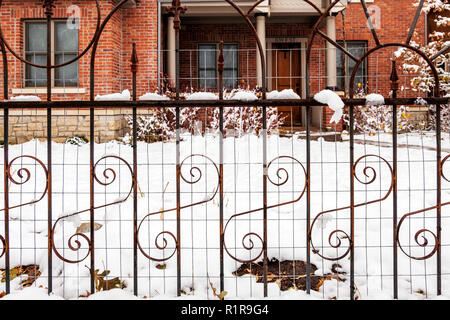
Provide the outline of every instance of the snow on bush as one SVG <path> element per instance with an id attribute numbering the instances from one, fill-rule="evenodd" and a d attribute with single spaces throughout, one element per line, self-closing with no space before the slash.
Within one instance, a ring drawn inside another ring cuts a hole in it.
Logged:
<path id="1" fill-rule="evenodd" d="M 335 123 L 339 123 L 343 115 L 343 112 L 344 104 L 341 98 L 334 92 L 330 90 L 326 89 L 314 95 L 314 99 L 319 102 L 325 104 L 327 104 L 334 112 L 334 113 L 330 121 L 330 123 L 335 122 Z"/>
<path id="2" fill-rule="evenodd" d="M 385 104 L 385 100 L 383 96 L 379 94 L 370 94 L 366 96 L 366 105 L 383 105 Z"/>
<path id="3" fill-rule="evenodd" d="M 117 100 L 124 101 L 129 101 L 131 97 L 130 91 L 127 89 L 122 92 L 123 93 L 118 93 L 103 95 L 97 95 L 95 98 L 96 101 L 119 101 Z"/>
<path id="4" fill-rule="evenodd" d="M 247 101 L 254 101 L 258 100 L 258 98 L 254 92 L 246 90 L 233 90 L 230 94 L 230 95 L 225 98 L 232 100 Z"/>
<path id="5" fill-rule="evenodd" d="M 354 128 L 355 132 L 363 133 L 367 133 L 370 135 L 376 135 L 377 133 L 388 132 L 392 132 L 392 125 L 393 121 L 392 112 L 392 107 L 384 105 L 384 97 L 377 94 L 370 94 L 366 96 L 366 106 L 354 106 Z M 397 106 L 397 118 L 398 130 L 401 132 L 409 132 L 419 128 L 423 129 L 426 125 L 423 123 L 413 123 L 410 119 L 410 115 L 409 108 L 405 106 Z M 360 87 L 355 94 L 355 98 L 364 98 L 365 94 L 366 88 Z M 349 127 L 349 115 L 347 110 L 343 117 L 344 123 Z"/>
<path id="6" fill-rule="evenodd" d="M 196 92 L 194 93 L 185 95 L 186 100 L 218 100 L 219 98 L 217 95 L 211 92 Z"/>
<path id="7" fill-rule="evenodd" d="M 167 101 L 171 99 L 169 97 L 165 95 L 161 95 L 157 93 L 147 93 L 140 97 L 139 96 L 139 100 L 144 101 Z"/>
<path id="8" fill-rule="evenodd" d="M 176 108 L 153 108 L 148 115 L 138 116 L 137 126 L 138 140 L 148 142 L 167 141 L 175 138 L 176 130 Z M 248 133 L 254 133 L 258 134 L 262 128 L 262 107 L 223 107 L 224 128 L 237 131 L 239 136 Z M 219 130 L 219 108 L 212 109 L 196 107 L 190 107 L 188 108 L 180 108 L 180 127 L 184 130 L 193 134 L 201 134 L 204 129 L 210 129 L 214 131 Z M 251 101 L 258 100 L 258 90 L 234 89 L 230 93 L 224 92 L 224 99 L 228 100 Z M 266 108 L 267 114 L 267 130 L 271 131 L 284 123 L 285 116 L 280 115 L 276 108 Z M 195 92 L 182 95 L 187 100 L 217 100 L 220 98 L 215 93 L 209 92 Z M 130 129 L 132 129 L 132 117 L 127 116 L 126 119 Z M 128 137 L 121 140 L 126 143 L 132 142 Z M 157 94 L 152 94 L 148 96 L 155 99 Z M 288 89 L 283 95 L 290 94 Z M 199 113 L 203 109 L 204 113 Z"/>
<path id="9" fill-rule="evenodd" d="M 272 91 L 267 94 L 267 99 L 271 100 L 288 99 L 300 99 L 300 96 L 291 89 L 285 89 L 280 92 L 276 90 Z"/>
<path id="10" fill-rule="evenodd" d="M 425 92 L 431 92 L 435 86 L 434 79 L 430 68 L 425 60 L 412 51 L 402 48 L 395 52 L 395 56 L 403 62 L 403 70 L 407 73 L 414 75 L 411 84 L 414 90 Z M 412 46 L 423 51 L 429 58 L 435 55 L 443 48 L 450 44 L 447 40 L 450 36 L 450 32 L 448 28 L 446 32 L 440 32 L 436 31 L 430 34 L 428 43 L 424 46 L 421 42 L 411 41 Z M 425 15 L 431 12 L 439 13 L 435 21 L 438 26 L 448 25 L 449 18 L 447 17 L 450 13 L 450 5 L 447 1 L 433 0 L 426 0 L 422 11 Z M 445 70 L 445 63 L 450 57 L 450 52 L 439 56 L 435 61 L 440 81 L 441 89 L 448 93 L 450 90 L 450 73 Z M 419 35 L 415 32 L 415 38 L 420 39 Z M 417 2 L 414 4 L 417 6 Z"/>

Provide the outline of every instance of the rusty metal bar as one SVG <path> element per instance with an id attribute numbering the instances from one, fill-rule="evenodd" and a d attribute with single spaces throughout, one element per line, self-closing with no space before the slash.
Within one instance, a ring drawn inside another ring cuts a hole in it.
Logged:
<path id="1" fill-rule="evenodd" d="M 354 106 L 349 106 L 349 120 L 350 146 L 350 202 L 350 237 L 349 241 L 350 249 L 350 299 L 354 300 L 355 296 L 354 269 L 355 269 L 354 262 L 354 223 L 355 201 L 355 183 L 354 178 L 355 174 L 354 161 Z"/>
<path id="2" fill-rule="evenodd" d="M 442 174 L 441 155 L 441 107 L 438 103 L 436 106 L 436 155 L 437 175 L 436 179 L 437 187 L 436 193 L 437 205 L 437 222 L 436 228 L 437 244 L 436 258 L 437 260 L 437 295 L 441 295 L 441 288 L 442 284 L 441 273 L 441 227 L 442 195 L 441 194 L 442 182 L 441 178 Z M 439 83 L 435 85 L 439 88 Z"/>
<path id="3" fill-rule="evenodd" d="M 306 245 L 306 255 L 307 259 L 306 264 L 306 290 L 307 294 L 310 294 L 311 286 L 311 249 L 310 239 L 311 217 L 311 191 L 310 187 L 311 167 L 311 148 L 310 144 L 311 140 L 311 129 L 310 127 L 311 107 L 307 106 L 306 109 L 306 157 L 307 161 L 306 168 L 306 183 L 307 187 L 306 192 L 307 192 L 306 213 L 306 228 L 307 232 L 306 237 L 307 242 Z"/>
<path id="4" fill-rule="evenodd" d="M 137 216 L 138 204 L 137 199 L 138 195 L 137 184 L 137 120 L 137 110 L 135 106 L 132 110 L 133 126 L 132 124 L 133 152 L 133 238 L 133 285 L 134 295 L 138 296 L 138 278 L 137 243 Z M 136 49 L 136 43 L 133 42 L 132 48 L 131 61 L 132 82 L 133 98 L 132 96 L 133 101 L 137 101 L 137 69 L 138 59 Z"/>
<path id="5" fill-rule="evenodd" d="M 94 124 L 95 112 L 94 108 L 90 108 L 90 239 L 89 243 L 90 249 L 90 290 L 91 294 L 95 293 L 95 254 L 94 247 L 95 249 L 94 240 L 94 236 L 95 230 L 94 225 L 95 221 L 94 210 L 95 205 L 94 198 L 94 192 L 95 194 L 94 185 L 95 173 L 94 156 L 95 134 L 95 128 Z"/>
<path id="6" fill-rule="evenodd" d="M 420 0 L 413 22 L 410 28 L 409 33 L 406 40 L 406 44 L 409 44 L 413 36 L 418 20 L 421 14 L 422 9 L 424 4 L 424 0 Z"/>
<path id="7" fill-rule="evenodd" d="M 268 267 L 267 244 L 267 173 L 268 175 L 267 168 L 268 170 L 267 163 L 267 111 L 265 105 L 262 110 L 263 111 L 262 116 L 263 128 L 262 132 L 263 136 L 262 135 L 263 141 L 263 226 L 264 230 L 263 235 L 263 270 L 264 292 L 264 297 L 268 297 L 268 286 L 267 281 Z"/>
<path id="8" fill-rule="evenodd" d="M 224 150 L 223 139 L 224 132 L 223 111 L 223 105 L 219 109 L 219 166 L 219 183 L 220 187 L 219 194 L 219 220 L 220 243 L 220 290 L 222 293 L 225 289 L 224 284 L 224 231 L 223 227 L 224 209 L 224 187 L 223 183 L 224 179 L 223 174 Z M 219 95 L 219 99 L 223 101 L 223 78 L 224 64 L 223 45 L 223 41 L 220 41 L 219 47 L 218 68 L 218 73 L 219 77 L 218 81 Z"/>
<path id="9" fill-rule="evenodd" d="M 10 263 L 9 240 L 9 192 L 8 169 L 8 165 L 9 161 L 8 157 L 9 141 L 9 110 L 7 106 L 4 110 L 4 203 L 5 207 L 4 218 L 4 227 L 5 231 L 4 238 L 4 243 L 3 243 L 5 256 L 5 290 L 6 294 L 10 294 Z"/>
<path id="10" fill-rule="evenodd" d="M 149 108 L 153 107 L 168 108 L 172 108 L 177 106 L 184 107 L 216 107 L 220 106 L 229 107 L 238 107 L 249 106 L 260 107 L 264 106 L 271 107 L 287 106 L 295 108 L 299 108 L 309 106 L 313 108 L 320 108 L 327 105 L 318 102 L 313 99 L 298 99 L 294 100 L 286 99 L 278 100 L 265 100 L 249 101 L 227 100 L 214 100 L 210 101 L 202 100 L 196 101 L 192 100 L 152 101 L 77 101 L 75 107 L 73 101 L 4 101 L 0 101 L 0 108 L 8 107 L 17 109 L 34 108 L 38 109 L 51 108 L 63 109 L 86 108 L 103 108 L 107 107 L 112 108 Z M 395 99 L 389 98 L 385 98 L 385 105 L 393 105 L 391 104 L 418 106 L 422 105 L 417 102 L 417 98 L 399 98 Z M 423 99 L 429 104 L 449 104 L 449 98 L 434 96 Z M 361 98 L 357 99 L 341 99 L 348 106 L 360 106 L 365 104 L 366 100 Z M 384 106 L 376 106 L 381 108 Z"/>
<path id="11" fill-rule="evenodd" d="M 392 120 L 393 158 L 393 194 L 393 262 L 393 283 L 394 299 L 398 299 L 398 266 L 397 237 L 397 226 L 398 218 L 397 213 L 398 203 L 398 199 L 397 160 L 397 140 L 398 136 L 397 111 L 397 105 L 393 103 L 392 108 Z M 392 70 L 390 79 L 391 83 L 392 98 L 395 99 L 397 98 L 397 92 L 399 88 L 398 81 L 399 79 L 397 73 L 395 59 L 392 62 Z"/>
<path id="12" fill-rule="evenodd" d="M 52 114 L 52 110 L 49 106 L 47 109 L 47 165 L 48 201 L 48 274 L 48 293 L 50 294 L 52 291 L 52 239 L 52 184 L 52 177 L 52 127 L 51 122 Z M 47 53 L 46 61 L 47 83 L 47 101 L 51 101 L 52 97 L 52 52 L 51 48 L 53 7 L 54 8 L 53 0 L 45 0 L 43 5 L 46 17 L 47 33 L 47 47 L 46 45 Z"/>
<path id="13" fill-rule="evenodd" d="M 365 0 L 361 0 L 361 3 L 363 7 L 364 12 L 369 24 L 369 27 L 377 46 L 380 46 L 381 44 L 378 37 L 373 25 L 371 17 L 368 11 L 367 5 Z"/>

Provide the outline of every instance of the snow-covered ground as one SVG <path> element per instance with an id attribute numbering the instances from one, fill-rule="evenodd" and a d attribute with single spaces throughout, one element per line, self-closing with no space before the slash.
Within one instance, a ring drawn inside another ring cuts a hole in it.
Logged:
<path id="1" fill-rule="evenodd" d="M 138 237 L 145 254 L 158 259 L 168 258 L 174 251 L 174 240 L 166 231 L 176 235 L 176 212 L 158 213 L 176 207 L 175 143 L 148 143 L 138 142 L 138 221 L 150 213 L 156 213 L 144 220 Z M 355 281 L 361 299 L 392 298 L 393 248 L 392 194 L 387 200 L 355 209 Z M 181 210 L 181 261 L 183 298 L 214 299 L 209 281 L 219 289 L 220 254 L 219 245 L 219 199 L 217 194 L 211 201 Z M 131 195 L 125 203 L 95 210 L 95 219 L 102 227 L 95 232 L 95 269 L 111 271 L 108 279 L 118 276 L 128 284 L 124 291 L 99 292 L 89 298 L 108 299 L 132 298 L 133 282 L 133 203 Z M 262 139 L 251 134 L 238 138 L 229 137 L 224 140 L 224 212 L 225 224 L 234 214 L 262 208 L 263 198 Z M 12 299 L 44 298 L 47 284 L 47 196 L 36 204 L 24 206 L 10 211 L 11 266 L 38 264 L 42 273 L 33 288 L 21 289 L 19 277 L 11 281 Z M 398 218 L 406 213 L 436 205 L 436 160 L 434 134 L 401 134 L 398 142 L 416 147 L 398 149 Z M 327 142 L 320 139 L 311 143 L 311 213 L 313 218 L 323 211 L 348 206 L 350 201 L 349 142 Z M 53 223 L 58 217 L 89 208 L 89 145 L 79 146 L 53 143 Z M 181 160 L 187 158 L 182 168 L 184 179 L 199 182 L 193 184 L 181 182 L 181 205 L 205 201 L 212 197 L 217 187 L 218 174 L 210 159 L 219 165 L 219 140 L 217 135 L 197 136 L 183 135 L 181 146 Z M 306 260 L 306 195 L 297 202 L 268 210 L 268 258 Z M 425 261 L 412 260 L 399 250 L 399 299 L 436 298 L 436 255 Z M 176 297 L 176 255 L 164 262 L 149 261 L 139 250 L 138 254 L 139 298 L 167 299 Z M 306 183 L 302 166 L 289 158 L 278 158 L 269 168 L 269 178 L 276 183 L 288 181 L 280 187 L 268 183 L 268 206 L 290 201 L 299 197 Z M 65 263 L 53 254 L 53 297 L 77 298 L 89 289 L 89 257 L 77 264 Z M 259 255 L 261 244 L 256 236 L 251 236 L 255 247 L 250 251 L 242 247 L 243 236 L 251 232 L 263 236 L 262 210 L 231 219 L 225 234 L 225 244 L 231 254 L 244 261 Z M 127 165 L 114 157 L 108 157 L 97 166 L 97 175 L 100 181 L 111 181 L 114 175 L 107 167 L 115 170 L 116 180 L 106 187 L 96 183 L 95 205 L 100 205 L 124 199 L 130 190 L 131 178 Z M 376 156 L 363 158 L 356 171 L 361 181 L 370 181 L 374 171 L 362 169 L 369 164 L 377 173 L 375 182 L 367 185 L 356 182 L 356 204 L 381 198 L 389 190 L 391 175 L 388 166 Z M 338 228 L 350 234 L 349 210 L 327 213 L 313 228 L 313 241 L 320 254 L 333 258 L 345 253 L 347 242 L 343 237 L 340 249 L 333 249 L 328 242 L 329 234 Z M 432 210 L 424 214 L 420 213 L 405 221 L 399 234 L 404 248 L 410 255 L 423 256 L 434 247 L 433 236 L 427 235 L 430 244 L 424 249 L 414 242 L 415 233 L 425 227 L 435 232 L 436 212 Z M 225 289 L 228 293 L 227 298 L 250 299 L 263 297 L 263 285 L 250 276 L 236 278 L 231 273 L 241 265 L 225 253 Z M 45 175 L 36 162 L 28 158 L 22 158 L 23 165 L 31 171 L 30 180 L 22 185 L 10 184 L 10 206 L 37 200 L 45 187 Z M 274 282 L 268 285 L 270 299 L 349 299 L 349 281 L 328 280 L 320 290 L 308 296 L 303 292 L 291 290 L 282 293 Z M 79 236 L 81 248 L 77 251 L 69 250 L 68 241 L 80 224 L 89 221 L 89 211 L 79 214 L 80 219 L 67 219 L 56 226 L 54 240 L 59 253 L 67 259 L 78 260 L 87 255 L 87 242 Z M 270 135 L 267 142 L 267 161 L 282 156 L 291 156 L 306 166 L 306 141 Z M 450 297 L 450 230 L 449 207 L 442 207 L 442 269 L 443 297 Z M 95 159 L 116 154 L 132 165 L 132 147 L 116 142 L 95 145 Z M 10 159 L 20 155 L 32 155 L 46 161 L 46 144 L 35 140 L 21 145 L 10 146 Z M 388 161 L 392 161 L 392 148 L 357 142 L 355 146 L 355 159 L 367 155 L 379 155 Z M 329 273 L 334 262 L 312 254 L 310 259 L 318 267 L 317 274 Z M 358 140 L 389 141 L 393 137 L 387 134 L 379 136 L 357 136 Z M 349 278 L 350 262 L 347 256 L 338 261 Z M 443 180 L 442 200 L 449 201 L 450 185 Z M 11 170 L 17 180 L 20 166 L 16 163 Z M 450 147 L 447 135 L 442 142 L 443 151 Z M 159 250 L 154 243 L 164 246 L 163 236 L 167 242 L 166 250 Z M 4 234 L 3 224 L 0 220 L 0 234 Z M 0 269 L 5 266 L 1 258 Z M 248 246 L 248 236 L 243 242 Z M 78 246 L 73 238 L 72 246 Z M 5 289 L 2 281 L 0 291 Z"/>

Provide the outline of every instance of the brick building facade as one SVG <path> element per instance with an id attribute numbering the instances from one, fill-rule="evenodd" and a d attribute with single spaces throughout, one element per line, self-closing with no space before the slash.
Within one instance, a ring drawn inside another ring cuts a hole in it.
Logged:
<path id="1" fill-rule="evenodd" d="M 162 73 L 173 79 L 173 37 L 171 25 L 173 19 L 166 12 L 171 0 L 131 0 L 117 12 L 105 28 L 97 52 L 95 68 L 95 94 L 110 94 L 131 88 L 130 58 L 132 43 L 136 41 L 139 60 L 139 69 L 137 83 L 138 96 L 148 92 L 153 92 L 160 82 Z M 229 79 L 228 86 L 232 87 L 243 85 L 253 88 L 258 84 L 258 57 L 255 37 L 243 20 L 226 1 L 181 1 L 189 9 L 182 17 L 182 28 L 180 34 L 180 73 L 182 90 L 214 90 L 215 80 L 208 81 L 210 75 L 216 74 L 211 62 L 215 46 L 223 39 L 234 62 L 225 64 Z M 267 70 L 267 85 L 269 90 L 291 88 L 298 92 L 300 96 L 305 97 L 305 51 L 307 39 L 318 16 L 312 8 L 302 1 L 284 0 L 263 1 L 254 11 L 253 20 L 264 36 L 263 43 L 266 48 Z M 39 51 L 28 52 L 30 46 L 39 46 L 39 40 L 28 39 L 27 30 L 34 34 L 37 25 L 43 22 L 45 18 L 41 0 L 4 0 L 2 4 L 0 15 L 2 31 L 11 48 L 20 54 L 31 59 L 39 59 Z M 321 29 L 358 54 L 375 45 L 359 0 L 337 6 Z M 416 9 L 413 5 L 416 0 L 367 0 L 381 42 L 404 42 Z M 321 37 L 316 37 L 312 51 L 310 70 L 311 94 L 329 86 L 338 91 L 348 90 L 348 82 L 343 76 L 348 76 L 349 64 L 336 50 L 329 53 L 330 48 Z M 79 53 L 87 46 L 95 31 L 97 15 L 95 1 L 80 1 L 56 0 L 54 18 L 63 22 L 76 16 L 80 18 L 76 41 L 63 35 L 65 31 L 54 35 L 54 60 L 61 59 L 57 46 L 71 43 Z M 390 60 L 394 49 L 385 50 L 369 58 L 357 80 L 368 87 L 368 91 L 388 95 L 389 89 Z M 76 76 L 76 81 L 71 82 L 62 76 L 62 83 L 67 81 L 70 85 L 54 83 L 53 99 L 76 100 L 85 100 L 89 98 L 89 73 L 90 51 L 66 73 Z M 25 66 L 8 53 L 10 96 L 25 95 L 37 95 L 45 99 L 45 89 L 33 70 L 26 70 Z M 332 112 L 328 107 L 312 114 L 314 126 L 327 130 Z M 111 120 L 123 123 L 103 130 L 117 132 L 110 137 L 116 137 L 122 134 L 125 128 L 121 114 L 110 114 Z M 426 41 L 426 17 L 421 16 L 416 29 L 417 33 L 415 40 L 422 43 Z M 101 14 L 103 19 L 119 1 L 115 0 L 100 1 Z M 82 133 L 88 119 L 80 117 L 72 133 Z M 304 123 L 304 113 L 299 113 L 290 122 L 300 126 Z M 252 3 L 245 1 L 236 1 L 243 8 L 249 8 Z M 327 1 L 315 0 L 316 5 L 323 8 Z M 408 83 L 406 76 L 402 85 L 407 89 Z M 26 23 L 37 23 L 29 28 Z"/>

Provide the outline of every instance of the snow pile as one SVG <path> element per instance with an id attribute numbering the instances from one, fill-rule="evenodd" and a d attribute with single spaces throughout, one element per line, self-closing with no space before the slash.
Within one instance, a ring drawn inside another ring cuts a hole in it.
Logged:
<path id="1" fill-rule="evenodd" d="M 331 142 L 320 140 L 310 142 L 312 162 L 311 179 L 311 219 L 316 218 L 320 212 L 332 210 L 318 217 L 311 231 L 313 243 L 321 254 L 334 259 L 349 248 L 343 234 L 332 234 L 332 243 L 343 242 L 337 249 L 329 244 L 329 236 L 335 229 L 350 232 L 349 210 L 333 211 L 349 205 L 348 151 L 350 142 Z M 175 142 L 147 144 L 139 140 L 136 147 L 139 177 L 138 222 L 149 212 L 158 213 L 144 220 L 139 235 L 143 251 L 155 258 L 169 257 L 176 245 L 167 232 L 158 238 L 161 247 L 167 241 L 165 251 L 155 247 L 155 239 L 163 230 L 177 234 L 176 211 L 160 213 L 161 208 L 177 208 L 175 160 L 176 154 Z M 182 298 L 215 300 L 209 281 L 218 288 L 220 271 L 219 246 L 219 208 L 217 195 L 211 202 L 183 210 L 180 224 L 181 244 L 189 247 L 181 250 L 182 288 L 186 293 Z M 386 276 L 392 269 L 392 238 L 383 235 L 393 235 L 391 194 L 384 202 L 355 208 L 355 282 L 362 299 L 383 298 L 392 300 L 392 277 Z M 95 222 L 102 225 L 95 233 L 95 267 L 101 272 L 109 270 L 108 280 L 118 277 L 128 285 L 125 289 L 96 293 L 88 299 L 131 299 L 133 288 L 133 197 L 121 204 L 95 210 Z M 224 166 L 224 222 L 228 221 L 234 214 L 263 208 L 262 194 L 251 190 L 262 190 L 264 169 L 261 163 L 263 156 L 263 140 L 254 134 L 241 137 L 227 137 L 223 139 L 224 163 L 233 164 Z M 11 299 L 47 298 L 46 291 L 48 271 L 47 203 L 45 199 L 33 205 L 10 210 L 11 267 L 37 263 L 42 274 L 30 288 L 22 288 L 21 282 L 26 276 L 15 277 L 11 282 Z M 436 204 L 436 182 L 436 161 L 430 161 L 424 168 L 422 159 L 435 159 L 435 134 L 399 134 L 398 144 L 409 144 L 409 148 L 398 147 L 398 189 L 398 216 Z M 53 167 L 53 206 L 54 218 L 89 208 L 89 170 L 90 146 L 53 143 L 54 163 L 66 164 Z M 196 202 L 212 196 L 218 182 L 217 168 L 204 157 L 185 158 L 192 154 L 203 154 L 218 163 L 220 154 L 218 135 L 193 136 L 184 133 L 180 142 L 180 159 L 187 159 L 181 169 L 188 181 L 200 180 L 197 184 L 181 183 L 181 206 Z M 301 213 L 307 211 L 305 194 L 300 201 L 268 210 L 268 258 L 306 261 L 306 253 L 304 249 L 307 226 Z M 148 260 L 139 249 L 138 254 L 139 296 L 153 299 L 176 298 L 177 264 L 175 256 L 162 263 Z M 421 261 L 411 260 L 399 250 L 399 299 L 435 299 L 435 280 L 436 258 Z M 305 184 L 304 171 L 298 163 L 283 158 L 267 168 L 267 175 L 278 184 L 288 177 L 288 181 L 279 187 L 268 182 L 267 206 L 296 199 Z M 53 254 L 53 288 L 55 295 L 67 298 L 78 298 L 90 289 L 89 256 L 80 263 L 65 263 Z M 261 211 L 231 219 L 224 236 L 226 246 L 239 259 L 255 258 L 261 245 L 253 235 L 254 250 L 242 248 L 242 238 L 250 232 L 263 233 Z M 320 290 L 308 296 L 302 291 L 291 290 L 281 293 L 276 283 L 267 284 L 270 299 L 336 298 L 349 299 L 349 255 L 339 260 L 345 281 L 327 280 Z M 123 198 L 130 189 L 132 178 L 122 162 L 114 159 L 99 163 L 96 173 L 102 182 L 105 169 L 110 168 L 118 174 L 115 182 L 105 188 L 96 183 L 95 204 L 99 206 Z M 263 297 L 262 285 L 249 276 L 233 278 L 232 273 L 241 265 L 225 253 L 224 264 L 226 298 L 257 299 Z M 386 164 L 370 156 L 367 163 L 377 172 L 375 183 L 364 185 L 355 180 L 355 204 L 380 198 L 391 183 L 391 173 Z M 415 232 L 424 228 L 435 230 L 436 220 L 428 212 L 407 220 L 399 232 L 400 241 L 412 256 L 419 256 L 432 250 L 433 238 L 429 237 L 429 244 L 425 249 L 414 242 Z M 69 217 L 55 226 L 55 247 L 67 259 L 82 259 L 88 252 L 86 240 L 80 236 L 72 238 L 71 246 L 80 247 L 77 252 L 69 248 L 69 239 L 75 232 L 78 225 Z M 291 156 L 303 163 L 307 140 L 268 135 L 267 140 L 267 159 L 272 160 L 281 155 Z M 46 173 L 34 170 L 34 161 L 24 159 L 27 168 L 32 170 L 30 182 L 19 186 L 12 183 L 10 201 L 14 204 L 36 198 L 45 186 Z M 374 143 L 355 143 L 354 155 L 377 154 L 392 163 L 392 135 L 381 134 L 376 136 L 356 135 L 355 140 L 382 141 L 381 147 Z M 129 163 L 133 162 L 133 147 L 113 141 L 95 145 L 95 160 L 105 155 L 119 155 Z M 47 149 L 46 142 L 35 141 L 9 146 L 10 159 L 25 153 L 45 160 Z M 443 294 L 448 297 L 450 279 L 446 267 L 450 265 L 450 233 L 442 232 Z M 311 262 L 319 268 L 315 274 L 328 273 L 336 261 L 325 260 L 311 252 Z M 355 174 L 364 182 L 373 178 L 371 170 L 363 171 L 366 166 L 364 158 L 355 168 Z M 442 210 L 442 229 L 450 229 L 450 211 Z M 450 196 L 449 184 L 444 182 L 442 196 L 444 203 Z M 78 215 L 82 223 L 90 223 L 89 210 Z M 449 146 L 449 135 L 443 136 L 443 146 Z M 5 291 L 5 283 L 0 281 L 0 292 Z M 442 157 L 448 156 L 449 150 L 444 147 Z M 0 268 L 4 268 L 5 259 L 0 259 Z M 0 226 L 0 234 L 4 234 L 3 222 Z M 110 182 L 113 175 L 106 170 Z M 21 190 L 23 199 L 17 197 Z M 0 159 L 4 150 L 0 148 Z"/>
<path id="2" fill-rule="evenodd" d="M 147 93 L 140 97 L 139 96 L 139 100 L 144 101 L 169 101 L 170 99 L 169 97 L 165 95 L 161 95 L 157 93 Z"/>
<path id="3" fill-rule="evenodd" d="M 96 101 L 129 101 L 131 97 L 130 91 L 127 89 L 122 92 L 123 93 L 118 93 L 103 95 L 97 95 L 95 98 Z"/>
<path id="4" fill-rule="evenodd" d="M 16 96 L 11 98 L 10 100 L 15 101 L 41 101 L 41 100 L 38 96 L 26 95 L 19 95 L 21 96 Z"/>
<path id="5" fill-rule="evenodd" d="M 219 98 L 217 95 L 211 92 L 197 92 L 190 94 L 186 95 L 186 100 L 218 100 Z"/>
<path id="6" fill-rule="evenodd" d="M 335 122 L 335 123 L 339 123 L 343 115 L 343 110 L 344 104 L 341 98 L 334 92 L 330 90 L 326 89 L 314 95 L 314 99 L 319 102 L 323 104 L 327 104 L 334 112 L 334 113 L 330 121 L 330 123 Z"/>
<path id="7" fill-rule="evenodd" d="M 248 101 L 254 101 L 258 100 L 258 98 L 255 94 L 254 92 L 250 91 L 238 90 L 240 91 L 236 91 L 230 98 L 231 100 Z"/>
<path id="8" fill-rule="evenodd" d="M 280 92 L 276 90 L 272 91 L 267 94 L 267 99 L 271 100 L 288 99 L 300 99 L 300 96 L 291 89 L 286 89 Z"/>
<path id="9" fill-rule="evenodd" d="M 385 104 L 385 100 L 383 96 L 382 95 L 373 93 L 366 96 L 366 105 L 374 106 L 375 105 L 383 105 Z"/>

